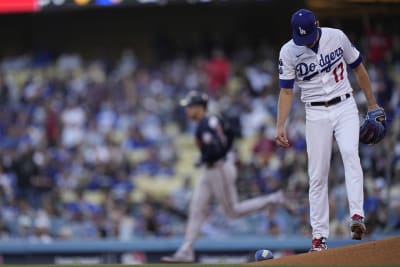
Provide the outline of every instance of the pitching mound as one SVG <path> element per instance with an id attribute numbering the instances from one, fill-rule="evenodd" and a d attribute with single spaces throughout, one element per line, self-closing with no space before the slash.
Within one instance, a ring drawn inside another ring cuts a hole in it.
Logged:
<path id="1" fill-rule="evenodd" d="M 329 249 L 326 251 L 310 253 L 299 254 L 271 260 L 256 262 L 251 264 L 258 265 L 289 265 L 293 266 L 298 265 L 317 265 L 321 266 L 325 265 L 334 266 L 352 265 L 359 266 L 369 266 L 376 265 L 383 266 L 385 265 L 400 266 L 400 236 L 383 240 L 366 242 L 361 244 L 337 248 Z"/>

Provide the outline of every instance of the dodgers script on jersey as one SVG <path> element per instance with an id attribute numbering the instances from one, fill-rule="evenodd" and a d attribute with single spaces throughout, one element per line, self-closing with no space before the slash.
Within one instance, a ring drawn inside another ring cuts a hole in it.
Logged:
<path id="1" fill-rule="evenodd" d="M 322 101 L 326 101 L 335 97 L 349 93 L 353 91 L 347 77 L 347 64 L 357 66 L 361 61 L 360 53 L 351 43 L 347 37 L 341 30 L 323 27 L 320 32 L 320 37 L 318 51 L 316 52 L 305 46 L 298 46 L 291 40 L 282 46 L 279 59 L 279 76 L 281 88 L 293 88 L 294 81 L 301 90 L 301 98 L 303 102 Z"/>

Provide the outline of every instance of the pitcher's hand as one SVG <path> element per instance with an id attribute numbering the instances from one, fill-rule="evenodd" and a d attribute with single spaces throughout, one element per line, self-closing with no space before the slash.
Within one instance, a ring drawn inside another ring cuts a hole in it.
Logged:
<path id="1" fill-rule="evenodd" d="M 290 146 L 289 142 L 287 138 L 286 131 L 284 127 L 279 127 L 277 128 L 276 139 L 276 144 L 281 147 L 286 148 L 288 148 Z"/>

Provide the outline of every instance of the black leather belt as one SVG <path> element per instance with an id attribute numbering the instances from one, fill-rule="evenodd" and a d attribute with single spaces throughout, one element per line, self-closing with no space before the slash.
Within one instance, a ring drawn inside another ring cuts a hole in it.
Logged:
<path id="1" fill-rule="evenodd" d="M 313 106 L 323 106 L 327 107 L 333 105 L 334 105 L 350 97 L 351 95 L 352 94 L 348 93 L 344 95 L 345 97 L 343 100 L 341 95 L 332 99 L 328 101 L 310 102 L 310 105 Z"/>

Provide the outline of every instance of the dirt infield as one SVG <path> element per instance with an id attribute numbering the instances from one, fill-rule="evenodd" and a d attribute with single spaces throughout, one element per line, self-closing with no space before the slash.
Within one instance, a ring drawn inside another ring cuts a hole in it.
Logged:
<path id="1" fill-rule="evenodd" d="M 360 266 L 400 266 L 400 236 L 383 240 L 366 242 L 361 244 L 331 249 L 326 251 L 294 255 L 276 259 L 252 263 L 252 265 L 278 265 L 282 266 L 287 265 L 295 266 L 300 265 L 305 265 L 310 266 L 314 265 L 343 266 L 347 265 Z"/>

